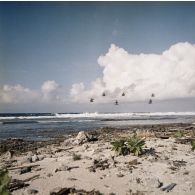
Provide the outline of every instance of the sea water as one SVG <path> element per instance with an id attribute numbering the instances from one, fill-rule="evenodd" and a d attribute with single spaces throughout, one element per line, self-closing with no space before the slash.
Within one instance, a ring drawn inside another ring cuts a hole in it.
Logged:
<path id="1" fill-rule="evenodd" d="M 41 140 L 59 137 L 71 132 L 77 132 L 83 130 L 92 130 L 101 128 L 106 127 L 117 127 L 124 128 L 133 125 L 150 125 L 157 124 L 180 123 L 195 123 L 195 112 L 158 112 L 154 113 L 0 113 L 0 139 L 15 138 L 20 138 L 36 140 Z"/>

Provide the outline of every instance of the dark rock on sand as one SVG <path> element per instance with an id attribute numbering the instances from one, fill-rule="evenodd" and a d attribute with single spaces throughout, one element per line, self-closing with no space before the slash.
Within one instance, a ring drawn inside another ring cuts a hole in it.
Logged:
<path id="1" fill-rule="evenodd" d="M 28 189 L 27 192 L 29 195 L 32 194 L 37 194 L 38 192 L 38 190 L 34 189 Z"/>

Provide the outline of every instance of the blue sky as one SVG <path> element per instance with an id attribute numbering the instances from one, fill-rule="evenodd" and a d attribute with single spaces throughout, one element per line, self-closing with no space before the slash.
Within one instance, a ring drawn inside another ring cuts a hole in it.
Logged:
<path id="1" fill-rule="evenodd" d="M 100 55 L 105 55 L 112 43 L 132 54 L 138 54 L 142 53 L 149 54 L 151 53 L 160 54 L 176 43 L 183 42 L 195 43 L 195 2 L 0 2 L 0 86 L 6 85 L 13 86 L 19 84 L 25 88 L 32 90 L 38 91 L 45 81 L 51 80 L 63 86 L 64 98 L 68 103 L 72 85 L 76 83 L 84 83 L 85 87 L 89 87 L 96 78 L 103 76 L 103 67 L 99 66 L 97 60 Z M 2 111 L 30 111 L 32 107 L 31 101 L 24 106 L 21 102 L 12 104 L 12 102 L 6 103 L 1 103 Z M 64 111 L 77 111 L 75 104 L 70 103 Z M 93 111 L 85 104 L 79 106 L 79 111 Z M 48 111 L 53 111 L 56 105 L 54 103 Z M 37 103 L 37 111 L 41 111 L 39 109 L 41 103 Z M 44 105 L 40 109 L 47 111 Z M 75 105 L 74 109 L 70 109 L 71 105 Z M 97 105 L 94 111 L 98 110 Z M 57 104 L 59 109 L 61 104 Z"/>

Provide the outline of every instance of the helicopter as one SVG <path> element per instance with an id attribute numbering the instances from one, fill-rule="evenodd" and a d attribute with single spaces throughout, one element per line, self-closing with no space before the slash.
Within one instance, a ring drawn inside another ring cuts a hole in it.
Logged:
<path id="1" fill-rule="evenodd" d="M 116 99 L 115 104 L 116 105 L 118 105 L 118 101 Z"/>
<path id="2" fill-rule="evenodd" d="M 104 93 L 103 91 L 102 96 L 106 96 L 105 91 Z"/>
<path id="3" fill-rule="evenodd" d="M 90 102 L 94 102 L 94 98 L 92 98 L 91 97 Z"/>

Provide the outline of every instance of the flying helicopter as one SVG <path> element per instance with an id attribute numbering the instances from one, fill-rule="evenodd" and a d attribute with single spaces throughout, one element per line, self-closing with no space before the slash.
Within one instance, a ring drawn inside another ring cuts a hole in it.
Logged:
<path id="1" fill-rule="evenodd" d="M 102 96 L 106 96 L 105 91 L 104 93 L 103 91 Z"/>
<path id="2" fill-rule="evenodd" d="M 90 102 L 94 102 L 94 98 L 92 98 L 91 97 Z"/>
<path id="3" fill-rule="evenodd" d="M 115 104 L 116 105 L 118 105 L 118 101 L 116 99 Z"/>
<path id="4" fill-rule="evenodd" d="M 152 99 L 150 99 L 148 103 L 148 104 L 152 104 Z"/>

